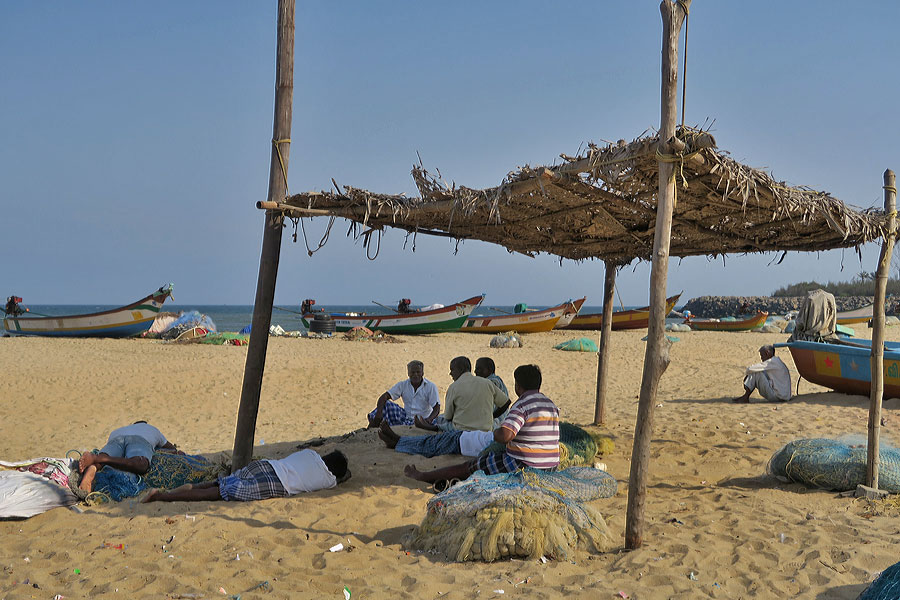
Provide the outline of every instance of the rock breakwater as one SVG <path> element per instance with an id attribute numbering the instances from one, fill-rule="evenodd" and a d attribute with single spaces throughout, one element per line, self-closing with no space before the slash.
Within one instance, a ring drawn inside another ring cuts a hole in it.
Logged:
<path id="1" fill-rule="evenodd" d="M 771 315 L 782 315 L 793 310 L 798 310 L 805 297 L 737 296 L 702 296 L 689 300 L 680 310 L 688 310 L 697 317 L 710 318 L 721 318 L 759 310 L 767 312 Z M 873 297 L 867 296 L 835 297 L 836 306 L 838 311 L 847 311 L 865 306 L 873 302 Z M 889 298 L 887 306 L 893 305 Z"/>

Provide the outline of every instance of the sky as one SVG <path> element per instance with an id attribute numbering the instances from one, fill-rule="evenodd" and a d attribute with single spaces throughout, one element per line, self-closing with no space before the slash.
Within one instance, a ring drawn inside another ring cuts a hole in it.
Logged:
<path id="1" fill-rule="evenodd" d="M 273 119 L 277 1 L 5 3 L 0 20 L 0 252 L 0 294 L 23 296 L 26 304 L 126 304 L 171 281 L 177 305 L 254 303 L 265 214 L 254 203 L 266 199 Z M 552 164 L 560 153 L 574 155 L 585 143 L 631 139 L 659 127 L 661 22 L 657 1 L 540 3 L 536 2 L 297 1 L 292 142 L 288 181 L 291 192 L 332 189 L 332 181 L 378 192 L 417 195 L 409 170 L 419 160 L 455 183 L 478 189 L 498 185 L 508 172 L 524 165 Z M 855 207 L 883 206 L 882 173 L 900 167 L 898 136 L 898 75 L 900 3 L 730 2 L 693 0 L 688 30 L 685 123 L 711 129 L 719 145 L 737 160 L 772 173 L 777 180 L 827 191 Z M 325 246 L 309 257 L 301 231 L 296 244 L 286 228 L 274 301 L 284 306 L 312 297 L 322 304 L 394 303 L 405 296 L 416 305 L 453 302 L 486 292 L 486 304 L 548 305 L 587 295 L 589 306 L 602 303 L 603 262 L 573 262 L 546 255 L 529 258 L 486 243 L 453 241 L 419 235 L 413 252 L 401 230 L 387 230 L 375 261 L 347 233 L 350 222 L 337 220 Z M 854 250 L 790 254 L 777 266 L 778 254 L 671 259 L 668 274 L 668 294 L 683 291 L 682 301 L 702 295 L 764 295 L 796 281 L 845 281 L 876 268 L 879 245 L 862 248 L 862 264 Z M 624 305 L 647 304 L 650 263 L 635 262 L 619 271 L 616 290 Z M 304 222 L 310 245 L 315 249 L 329 221 L 320 217 Z"/>

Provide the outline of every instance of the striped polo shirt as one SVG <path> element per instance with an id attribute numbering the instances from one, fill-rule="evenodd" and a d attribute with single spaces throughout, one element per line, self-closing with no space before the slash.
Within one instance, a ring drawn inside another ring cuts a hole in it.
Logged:
<path id="1" fill-rule="evenodd" d="M 537 390 L 526 391 L 512 406 L 506 418 L 500 426 L 513 432 L 516 436 L 507 443 L 506 452 L 509 456 L 530 467 L 545 469 L 556 467 L 559 463 L 559 410 L 551 400 Z"/>

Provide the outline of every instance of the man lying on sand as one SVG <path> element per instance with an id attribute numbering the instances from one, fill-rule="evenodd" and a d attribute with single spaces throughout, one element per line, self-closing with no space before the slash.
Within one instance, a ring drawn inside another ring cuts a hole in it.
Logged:
<path id="1" fill-rule="evenodd" d="M 783 361 L 775 355 L 774 345 L 764 345 L 758 349 L 761 362 L 747 367 L 743 384 L 745 393 L 741 396 L 732 400 L 736 403 L 749 403 L 750 396 L 755 389 L 766 399 L 770 401 L 787 401 L 791 399 L 791 382 L 789 370 Z"/>
<path id="2" fill-rule="evenodd" d="M 440 406 L 438 389 L 434 383 L 424 378 L 424 365 L 422 361 L 414 360 L 408 363 L 407 367 L 408 379 L 397 383 L 379 397 L 376 404 L 376 409 L 367 415 L 369 427 L 377 427 L 383 422 L 392 425 L 413 425 L 414 419 L 418 416 L 432 420 L 440 413 Z M 394 401 L 401 397 L 405 406 L 401 406 Z"/>
<path id="3" fill-rule="evenodd" d="M 450 361 L 450 374 L 454 381 L 448 388 L 446 393 L 444 414 L 430 420 L 417 416 L 414 424 L 420 428 L 432 431 L 491 431 L 494 427 L 494 414 L 502 414 L 509 404 L 509 399 L 503 391 L 486 379 L 473 375 L 471 362 L 466 356 L 459 356 Z"/>
<path id="4" fill-rule="evenodd" d="M 478 469 L 488 474 L 515 472 L 523 467 L 542 469 L 553 469 L 559 464 L 559 410 L 553 402 L 539 391 L 542 381 L 541 371 L 536 364 L 518 366 L 514 373 L 515 389 L 518 399 L 509 410 L 507 417 L 493 433 L 494 440 L 506 445 L 506 450 L 498 453 L 489 453 L 474 460 L 431 471 L 421 472 L 413 465 L 406 465 L 404 472 L 407 476 L 420 481 L 431 482 L 467 478 Z"/>
<path id="5" fill-rule="evenodd" d="M 403 453 L 422 455 L 429 458 L 434 456 L 452 454 L 459 454 L 472 457 L 478 456 L 484 449 L 494 441 L 493 432 L 481 431 L 465 431 L 443 432 L 431 435 L 415 436 L 400 436 L 389 427 L 386 423 L 382 423 L 378 433 L 379 437 L 387 447 Z"/>
<path id="6" fill-rule="evenodd" d="M 300 493 L 332 488 L 349 479 L 351 475 L 346 456 L 338 450 L 321 457 L 314 450 L 305 449 L 279 460 L 256 460 L 231 475 L 197 484 L 187 484 L 165 493 L 153 487 L 141 502 L 166 501 L 249 501 L 290 496 Z"/>
<path id="7" fill-rule="evenodd" d="M 98 453 L 84 452 L 79 461 L 79 470 L 82 476 L 78 487 L 88 493 L 92 491 L 94 479 L 98 470 L 105 465 L 135 475 L 144 475 L 149 469 L 154 450 L 169 450 L 177 453 L 177 446 L 169 442 L 159 430 L 145 421 L 138 421 L 133 424 L 116 429 L 111 433 L 105 446 Z"/>

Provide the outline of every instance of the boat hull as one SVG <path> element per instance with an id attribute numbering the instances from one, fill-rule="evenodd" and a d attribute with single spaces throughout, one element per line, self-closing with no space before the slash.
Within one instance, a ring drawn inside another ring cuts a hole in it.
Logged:
<path id="1" fill-rule="evenodd" d="M 429 311 L 389 315 L 362 315 L 356 316 L 337 313 L 330 315 L 335 325 L 335 330 L 339 332 L 348 331 L 355 327 L 365 327 L 372 330 L 379 330 L 385 333 L 396 334 L 425 334 L 459 330 L 471 313 L 482 301 L 484 295 L 471 298 L 449 306 Z M 302 316 L 302 321 L 305 327 L 309 328 L 310 321 L 314 319 L 314 313 L 308 313 Z"/>
<path id="2" fill-rule="evenodd" d="M 839 312 L 836 315 L 836 323 L 842 325 L 846 325 L 866 323 L 873 318 L 874 305 L 872 304 L 851 311 Z"/>
<path id="3" fill-rule="evenodd" d="M 573 321 L 580 311 L 582 306 L 586 300 L 586 296 L 581 299 L 568 303 L 562 315 L 555 325 L 555 329 L 562 329 L 567 327 Z"/>
<path id="4" fill-rule="evenodd" d="M 761 312 L 749 319 L 736 321 L 692 321 L 686 322 L 693 330 L 708 331 L 748 331 L 764 326 L 769 313 Z"/>
<path id="5" fill-rule="evenodd" d="M 613 312 L 611 330 L 646 329 L 649 323 L 649 306 L 636 309 Z M 600 330 L 602 326 L 602 313 L 578 314 L 568 326 L 558 328 L 563 329 L 586 330 Z M 680 294 L 666 299 L 666 314 L 672 311 L 680 296 Z"/>
<path id="6" fill-rule="evenodd" d="M 486 317 L 470 317 L 459 331 L 473 333 L 500 333 L 512 331 L 519 333 L 533 333 L 550 331 L 555 327 L 570 303 L 565 303 L 544 310 L 505 315 Z"/>
<path id="7" fill-rule="evenodd" d="M 152 324 L 166 299 L 170 297 L 172 289 L 171 284 L 161 288 L 152 294 L 131 304 L 111 310 L 88 314 L 45 317 L 22 315 L 15 317 L 7 317 L 3 319 L 3 328 L 7 333 L 15 335 L 62 337 L 99 337 L 120 338 L 138 335 L 148 330 Z"/>
<path id="8" fill-rule="evenodd" d="M 871 388 L 870 340 L 852 338 L 847 341 L 870 347 L 856 347 L 816 342 L 796 341 L 775 345 L 788 347 L 800 376 L 811 382 L 841 393 L 869 396 Z M 887 343 L 884 355 L 884 398 L 900 398 L 900 349 L 896 343 Z"/>

